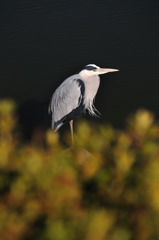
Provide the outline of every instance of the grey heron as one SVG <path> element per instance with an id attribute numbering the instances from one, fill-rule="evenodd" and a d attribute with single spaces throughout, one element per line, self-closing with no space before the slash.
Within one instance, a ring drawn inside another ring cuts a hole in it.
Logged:
<path id="1" fill-rule="evenodd" d="M 62 83 L 56 90 L 52 96 L 49 106 L 49 112 L 52 116 L 52 128 L 55 132 L 64 124 L 70 122 L 70 127 L 71 133 L 72 145 L 74 144 L 73 125 L 73 120 L 81 115 L 87 111 L 91 115 L 96 116 L 97 109 L 94 106 L 94 99 L 98 90 L 100 82 L 99 75 L 111 72 L 120 71 L 117 69 L 105 68 L 101 68 L 93 64 L 88 64 L 77 74 L 71 76 L 64 81 Z"/>

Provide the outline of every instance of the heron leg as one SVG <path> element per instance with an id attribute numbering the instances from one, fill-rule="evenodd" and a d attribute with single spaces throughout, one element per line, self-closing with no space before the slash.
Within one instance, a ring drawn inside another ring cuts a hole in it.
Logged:
<path id="1" fill-rule="evenodd" d="M 74 144 L 74 139 L 73 126 L 73 120 L 72 120 L 68 123 L 70 123 L 71 137 L 72 143 L 72 147 Z"/>

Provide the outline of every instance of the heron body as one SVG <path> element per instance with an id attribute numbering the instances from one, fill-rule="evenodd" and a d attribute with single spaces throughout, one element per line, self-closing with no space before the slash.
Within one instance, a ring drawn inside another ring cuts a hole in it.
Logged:
<path id="1" fill-rule="evenodd" d="M 92 115 L 96 116 L 96 109 L 94 106 L 94 99 L 97 93 L 100 84 L 100 80 L 99 75 L 109 72 L 119 71 L 116 69 L 104 69 L 99 67 L 94 64 L 90 64 L 85 66 L 83 70 L 76 74 L 68 78 L 57 88 L 52 97 L 49 106 L 49 112 L 52 116 L 52 130 L 56 131 L 64 124 L 71 121 L 80 116 L 87 111 Z"/>

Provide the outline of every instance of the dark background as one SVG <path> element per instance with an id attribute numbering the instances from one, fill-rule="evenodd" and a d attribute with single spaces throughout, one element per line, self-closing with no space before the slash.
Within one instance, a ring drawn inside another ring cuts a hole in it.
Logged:
<path id="1" fill-rule="evenodd" d="M 57 1 L 53 0 L 37 1 L 22 0 L 20 1 L 1 1 L 0 16 L 0 98 L 11 98 L 15 99 L 19 105 L 24 119 L 34 122 L 43 122 L 45 118 L 42 114 L 47 115 L 47 106 L 54 90 L 65 78 L 81 70 L 86 64 L 93 63 L 102 67 L 120 68 L 120 72 L 104 75 L 101 78 L 101 85 L 96 98 L 95 106 L 102 114 L 101 119 L 95 120 L 101 122 L 107 122 L 117 127 L 122 127 L 127 116 L 132 112 L 139 108 L 145 108 L 155 112 L 157 118 L 159 118 L 159 81 L 158 77 L 159 69 L 159 0 L 123 1 L 118 0 L 88 1 Z"/>

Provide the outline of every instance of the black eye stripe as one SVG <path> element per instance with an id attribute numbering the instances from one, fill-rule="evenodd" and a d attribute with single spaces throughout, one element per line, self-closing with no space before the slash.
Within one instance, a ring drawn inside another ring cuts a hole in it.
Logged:
<path id="1" fill-rule="evenodd" d="M 92 66 L 85 66 L 84 69 L 92 71 L 90 70 L 98 69 L 96 67 Z"/>

